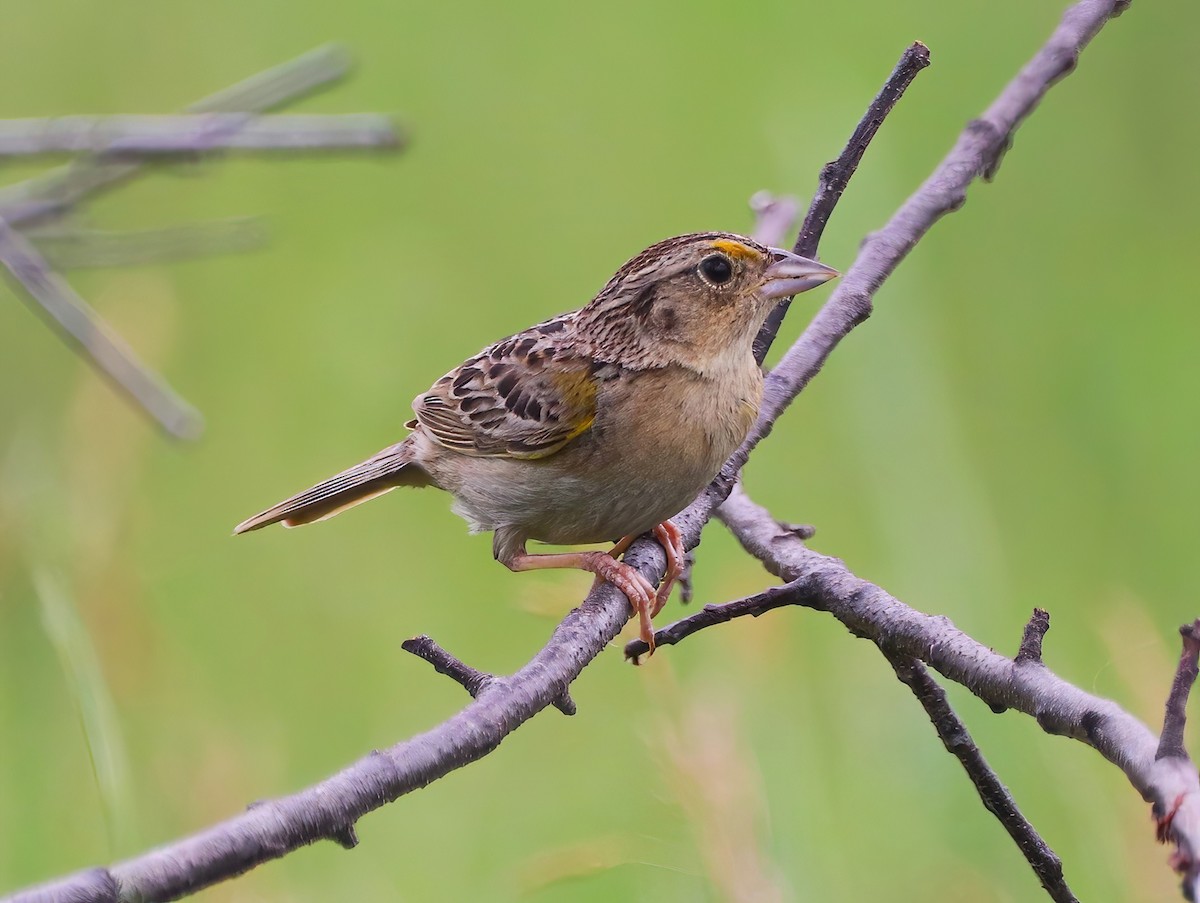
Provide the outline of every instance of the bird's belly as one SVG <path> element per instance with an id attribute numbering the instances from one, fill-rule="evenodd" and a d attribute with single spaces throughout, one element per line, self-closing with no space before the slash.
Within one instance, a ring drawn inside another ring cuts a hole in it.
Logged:
<path id="1" fill-rule="evenodd" d="M 642 533 L 676 514 L 689 504 L 711 479 L 716 470 L 705 469 L 689 473 L 674 472 L 670 481 L 626 473 L 612 479 L 593 480 L 572 478 L 551 483 L 536 516 L 522 525 L 530 538 L 546 543 L 571 544 L 612 541 L 626 535 Z"/>
<path id="2" fill-rule="evenodd" d="M 506 528 L 536 541 L 563 545 L 610 541 L 632 533 L 642 533 L 686 507 L 713 476 L 718 465 L 686 473 L 675 471 L 669 480 L 630 468 L 608 467 L 580 471 L 559 461 L 548 462 L 495 459 L 474 459 L 471 469 L 488 474 L 484 479 L 469 479 L 455 491 L 454 511 L 468 521 L 475 532 Z"/>

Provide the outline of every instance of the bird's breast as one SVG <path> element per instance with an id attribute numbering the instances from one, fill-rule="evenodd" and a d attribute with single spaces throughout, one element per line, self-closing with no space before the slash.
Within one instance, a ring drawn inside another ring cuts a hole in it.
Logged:
<path id="1" fill-rule="evenodd" d="M 680 511 L 708 484 L 728 457 L 740 445 L 756 418 L 762 393 L 762 373 L 750 357 L 747 365 L 712 375 L 677 366 L 620 375 L 626 386 L 601 390 L 587 454 L 595 463 L 596 472 L 616 487 L 623 486 L 632 495 L 662 500 L 655 513 L 670 508 L 660 520 Z"/>

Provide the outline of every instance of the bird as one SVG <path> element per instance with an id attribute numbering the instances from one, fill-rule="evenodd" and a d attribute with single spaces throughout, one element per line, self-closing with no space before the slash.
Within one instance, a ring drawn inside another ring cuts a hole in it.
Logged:
<path id="1" fill-rule="evenodd" d="M 671 520 L 707 486 L 747 435 L 756 418 L 763 391 L 763 375 L 752 345 L 770 311 L 784 299 L 814 288 L 839 275 L 835 268 L 730 232 L 698 232 L 660 240 L 624 263 L 589 303 L 494 343 L 446 374 L 415 399 L 406 439 L 240 523 L 233 531 L 240 535 L 278 522 L 290 527 L 317 522 L 399 487 L 437 487 L 454 496 L 452 511 L 467 520 L 471 532 L 492 532 L 494 558 L 514 572 L 548 568 L 578 568 L 618 587 L 639 619 L 639 636 L 654 651 L 654 621 L 686 565 L 681 532 Z M 636 537 L 648 532 L 663 546 L 668 567 L 658 587 L 619 558 Z M 563 546 L 614 542 L 610 551 L 527 552 L 529 541 Z"/>

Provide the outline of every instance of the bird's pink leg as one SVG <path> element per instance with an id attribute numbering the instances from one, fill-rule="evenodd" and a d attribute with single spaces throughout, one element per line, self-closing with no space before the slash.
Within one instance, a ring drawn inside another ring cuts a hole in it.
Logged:
<path id="1" fill-rule="evenodd" d="M 545 554 L 528 554 L 523 549 L 500 561 L 514 571 L 522 571 L 547 568 L 577 569 L 589 572 L 617 587 L 627 598 L 639 619 L 639 636 L 654 651 L 654 634 L 650 611 L 655 602 L 655 587 L 633 567 L 615 559 L 608 552 L 588 551 Z"/>
<path id="2" fill-rule="evenodd" d="M 529 554 L 522 549 L 500 561 L 515 572 L 547 568 L 579 569 L 595 574 L 598 582 L 607 581 L 617 587 L 628 599 L 639 620 L 639 635 L 653 653 L 655 644 L 652 618 L 658 614 L 667 602 L 674 584 L 683 573 L 686 553 L 682 543 L 682 534 L 672 521 L 667 520 L 653 528 L 653 535 L 663 548 L 667 559 L 667 568 L 662 582 L 656 591 L 654 586 L 634 568 L 617 559 L 637 537 L 636 533 L 626 536 L 617 541 L 609 552 L 589 551 L 543 554 Z"/>
<path id="3" fill-rule="evenodd" d="M 630 534 L 619 539 L 608 553 L 611 557 L 616 558 L 620 557 L 629 547 L 639 534 Z"/>

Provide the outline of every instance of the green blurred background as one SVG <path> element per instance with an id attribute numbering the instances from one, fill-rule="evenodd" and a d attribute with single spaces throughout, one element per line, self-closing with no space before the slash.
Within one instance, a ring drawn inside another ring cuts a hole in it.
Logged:
<path id="1" fill-rule="evenodd" d="M 435 492 L 397 494 L 317 528 L 230 538 L 234 522 L 397 439 L 415 393 L 486 342 L 586 301 L 626 257 L 670 233 L 750 227 L 746 198 L 761 187 L 805 196 L 909 41 L 926 40 L 934 58 L 883 130 L 833 219 L 821 255 L 843 267 L 1057 23 L 1061 3 L 640 4 L 114 3 L 9 0 L 0 45 L 0 116 L 167 111 L 332 39 L 346 43 L 361 64 L 353 81 L 298 106 L 299 111 L 396 111 L 415 136 L 401 157 L 234 158 L 139 180 L 86 209 L 84 221 L 101 228 L 137 228 L 264 213 L 274 238 L 263 253 L 72 275 L 72 283 L 207 416 L 207 434 L 194 446 L 168 443 L 70 352 L 5 288 L 0 310 L 0 891 L 133 854 L 237 812 L 250 800 L 286 794 L 443 719 L 465 703 L 461 690 L 398 648 L 404 637 L 426 631 L 476 667 L 507 673 L 528 659 L 590 583 L 582 574 L 507 574 Z M 876 315 L 849 339 L 752 460 L 746 484 L 779 518 L 817 524 L 816 545 L 921 610 L 944 614 L 981 641 L 1011 654 L 1033 605 L 1053 612 L 1046 658 L 1061 675 L 1156 724 L 1176 653 L 1175 627 L 1196 614 L 1194 524 L 1199 503 L 1195 273 L 1200 7 L 1140 2 L 1105 31 L 1019 134 L 994 186 L 976 186 L 962 212 L 939 224 L 878 296 Z M 485 760 L 363 819 L 355 852 L 321 843 L 203 894 L 205 900 L 1039 900 L 1038 884 L 879 654 L 820 613 L 785 611 L 704 634 L 634 670 L 613 647 L 574 686 L 579 716 L 540 715 Z M 997 716 L 958 690 L 953 695 L 981 744 L 1087 900 L 1171 900 L 1177 893 L 1145 808 L 1119 772 L 1080 744 L 1044 735 L 1026 716 Z M 719 601 L 761 589 L 767 576 L 714 524 L 699 551 L 697 601 Z M 826 291 L 797 302 L 780 342 L 791 341 Z M 6 181 L 35 171 L 6 163 Z"/>

